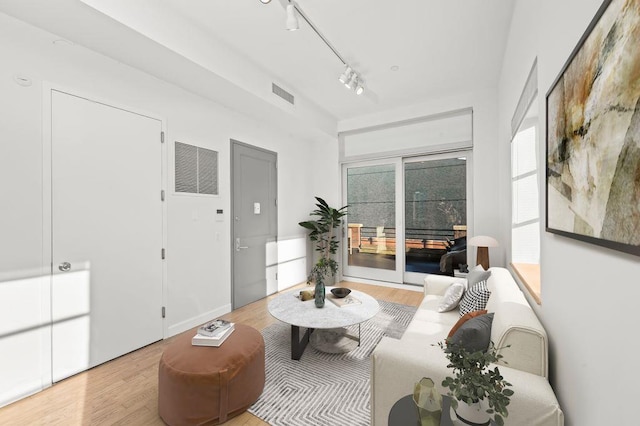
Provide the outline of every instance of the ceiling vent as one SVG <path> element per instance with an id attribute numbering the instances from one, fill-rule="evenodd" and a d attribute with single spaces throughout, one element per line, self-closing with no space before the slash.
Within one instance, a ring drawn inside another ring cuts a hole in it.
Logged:
<path id="1" fill-rule="evenodd" d="M 272 91 L 273 93 L 286 101 L 291 104 L 294 105 L 294 95 L 293 95 L 274 83 L 272 83 Z"/>

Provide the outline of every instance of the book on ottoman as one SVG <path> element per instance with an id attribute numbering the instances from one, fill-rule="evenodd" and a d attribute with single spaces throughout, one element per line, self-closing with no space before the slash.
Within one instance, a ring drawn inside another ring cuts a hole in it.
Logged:
<path id="1" fill-rule="evenodd" d="M 216 347 L 221 345 L 229 336 L 234 330 L 234 326 L 233 322 L 230 326 L 225 329 L 222 333 L 215 336 L 205 336 L 198 333 L 192 338 L 192 345 L 199 346 L 212 346 Z"/>
<path id="2" fill-rule="evenodd" d="M 216 319 L 206 323 L 198 328 L 198 334 L 211 337 L 216 336 L 222 335 L 226 330 L 232 326 L 232 323 L 226 320 L 220 319 Z"/>

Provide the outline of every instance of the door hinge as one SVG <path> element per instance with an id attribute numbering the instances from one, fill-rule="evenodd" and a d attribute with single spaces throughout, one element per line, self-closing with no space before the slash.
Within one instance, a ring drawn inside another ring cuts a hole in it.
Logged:
<path id="1" fill-rule="evenodd" d="M 275 206 L 278 206 L 278 201 L 279 200 L 275 199 Z"/>
<path id="2" fill-rule="evenodd" d="M 164 131 L 161 131 L 161 135 L 160 137 L 161 143 L 164 143 L 165 139 L 165 135 Z"/>
<path id="3" fill-rule="evenodd" d="M 277 282 L 278 278 L 278 273 L 276 273 L 275 275 L 275 279 Z"/>
<path id="4" fill-rule="evenodd" d="M 161 190 L 161 201 L 165 201 L 165 191 L 163 190 Z"/>
<path id="5" fill-rule="evenodd" d="M 166 316 L 166 308 L 163 306 L 161 309 L 161 314 L 162 318 L 165 318 Z"/>
<path id="6" fill-rule="evenodd" d="M 161 257 L 164 261 L 165 257 L 165 248 L 162 248 L 161 251 Z"/>

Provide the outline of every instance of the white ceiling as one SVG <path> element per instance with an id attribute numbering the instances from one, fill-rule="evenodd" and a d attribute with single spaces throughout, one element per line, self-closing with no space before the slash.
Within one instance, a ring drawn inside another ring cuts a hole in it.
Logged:
<path id="1" fill-rule="evenodd" d="M 145 70 L 152 69 L 153 57 L 126 51 L 133 46 L 140 46 L 140 34 L 208 70 L 209 75 L 200 72 L 197 78 L 217 80 L 221 77 L 252 93 L 256 92 L 251 82 L 261 77 L 275 82 L 295 95 L 297 100 L 303 100 L 337 121 L 420 103 L 434 97 L 496 86 L 499 75 L 513 8 L 512 0 L 298 0 L 297 4 L 346 61 L 362 75 L 367 89 L 364 96 L 358 96 L 337 81 L 344 68 L 343 64 L 300 17 L 300 31 L 285 31 L 285 0 L 274 0 L 265 6 L 258 0 L 83 0 L 0 0 L 0 10 L 80 44 Z M 145 31 L 161 10 L 175 23 L 182 22 L 182 33 L 169 31 L 166 21 L 162 32 Z M 122 25 L 93 10 L 84 3 L 109 7 L 119 2 L 119 13 L 108 14 Z M 187 37 L 193 37 L 193 43 L 173 43 L 171 39 L 185 33 L 184 28 L 189 28 Z M 121 18 L 127 14 L 137 17 L 135 25 Z M 190 90 L 205 86 L 207 81 L 198 81 Z M 195 60 L 199 56 L 209 55 L 207 60 Z"/>

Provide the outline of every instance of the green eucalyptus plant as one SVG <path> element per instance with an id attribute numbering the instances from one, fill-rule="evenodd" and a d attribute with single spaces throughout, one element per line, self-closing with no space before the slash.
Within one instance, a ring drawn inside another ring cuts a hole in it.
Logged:
<path id="1" fill-rule="evenodd" d="M 510 402 L 510 397 L 514 394 L 513 390 L 508 388 L 511 384 L 504 379 L 496 365 L 492 370 L 489 366 L 504 357 L 498 353 L 492 341 L 486 351 L 469 352 L 461 345 L 438 342 L 438 346 L 443 349 L 449 361 L 447 367 L 453 369 L 453 377 L 447 377 L 442 381 L 442 386 L 449 389 L 448 394 L 452 399 L 452 406 L 456 409 L 459 401 L 471 404 L 486 399 L 489 405 L 487 413 L 494 418 L 495 423 L 499 426 L 504 426 L 504 420 L 508 415 L 507 407 Z"/>
<path id="2" fill-rule="evenodd" d="M 347 214 L 347 206 L 337 209 L 329 206 L 327 202 L 319 197 L 314 197 L 317 201 L 316 208 L 309 215 L 316 216 L 317 220 L 312 220 L 299 222 L 299 225 L 309 230 L 309 237 L 315 246 L 315 251 L 319 253 L 320 257 L 312 269 L 308 277 L 307 283 L 315 282 L 320 284 L 324 284 L 326 276 L 330 276 L 334 277 L 338 269 L 338 264 L 334 257 L 339 247 L 339 242 L 335 230 L 341 226 L 343 217 Z"/>

